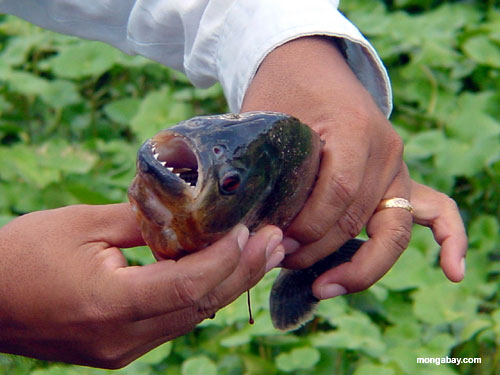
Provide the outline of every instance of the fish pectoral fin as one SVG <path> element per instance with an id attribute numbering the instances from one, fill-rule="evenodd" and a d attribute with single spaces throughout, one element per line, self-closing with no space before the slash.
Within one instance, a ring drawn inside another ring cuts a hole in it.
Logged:
<path id="1" fill-rule="evenodd" d="M 282 270 L 275 281 L 271 290 L 270 301 L 270 307 L 271 319 L 275 328 L 285 331 L 295 330 L 312 319 L 315 308 L 319 301 L 312 293 L 312 284 L 317 276 L 306 270 Z"/>
<path id="2" fill-rule="evenodd" d="M 286 331 L 295 330 L 309 321 L 313 318 L 314 312 L 319 300 L 313 295 L 312 286 L 317 277 L 328 270 L 350 261 L 352 257 L 365 241 L 354 239 L 347 242 L 343 246 L 333 253 L 309 267 L 301 270 L 282 270 L 276 279 L 272 287 L 270 297 L 270 311 L 273 324 L 275 328 Z"/>

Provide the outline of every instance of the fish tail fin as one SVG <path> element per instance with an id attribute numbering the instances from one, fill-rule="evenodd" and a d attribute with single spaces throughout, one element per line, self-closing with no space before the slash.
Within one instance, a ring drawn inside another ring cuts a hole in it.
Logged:
<path id="1" fill-rule="evenodd" d="M 307 322 L 312 319 L 315 308 L 319 301 L 313 294 L 312 289 L 312 285 L 316 278 L 326 271 L 349 261 L 363 243 L 364 241 L 356 239 L 351 239 L 335 252 L 307 268 L 299 270 L 282 270 L 275 281 L 272 287 L 270 297 L 270 311 L 273 324 L 277 329 L 287 331 L 296 329 Z"/>

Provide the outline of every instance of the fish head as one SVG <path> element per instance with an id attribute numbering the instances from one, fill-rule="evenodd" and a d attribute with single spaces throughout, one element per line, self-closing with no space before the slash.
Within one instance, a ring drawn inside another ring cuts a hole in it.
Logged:
<path id="1" fill-rule="evenodd" d="M 216 240 L 241 221 L 252 229 L 263 218 L 258 215 L 280 177 L 282 158 L 273 131 L 278 124 L 289 121 L 290 116 L 269 112 L 251 112 L 243 114 L 232 114 L 196 117 L 160 132 L 143 144 L 138 153 L 137 162 L 137 174 L 129 190 L 129 197 L 140 224 L 144 239 L 152 249 L 170 258 L 177 259 L 189 252 L 199 249 Z"/>

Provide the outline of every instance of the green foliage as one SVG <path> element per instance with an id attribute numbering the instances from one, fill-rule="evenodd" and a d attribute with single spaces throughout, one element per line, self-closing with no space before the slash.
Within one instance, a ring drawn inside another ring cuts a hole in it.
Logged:
<path id="1" fill-rule="evenodd" d="M 495 1 L 344 0 L 340 6 L 374 44 L 388 68 L 393 82 L 395 107 L 391 120 L 405 141 L 405 157 L 413 177 L 456 198 L 467 225 L 470 242 L 466 280 L 458 285 L 447 281 L 437 265 L 439 249 L 427 228 L 415 227 L 412 242 L 395 267 L 374 287 L 355 295 L 321 302 L 316 319 L 295 333 L 277 332 L 270 323 L 267 298 L 276 272 L 271 272 L 251 293 L 256 324 L 249 326 L 245 295 L 218 313 L 215 319 L 203 322 L 194 332 L 159 347 L 118 372 L 49 363 L 0 354 L 0 374 L 26 375 L 187 374 L 259 375 L 264 374 L 319 374 L 388 375 L 411 374 L 488 375 L 500 372 L 500 193 L 500 10 Z M 139 57 L 126 56 L 109 47 L 45 31 L 9 16 L 0 20 L 0 226 L 22 213 L 77 203 L 103 204 L 126 201 L 126 191 L 135 171 L 135 153 L 142 141 L 158 130 L 197 114 L 227 112 L 220 85 L 206 90 L 192 88 L 184 76 Z M 482 357 L 481 365 L 416 364 L 416 357 Z M 146 247 L 126 251 L 130 263 L 142 264 L 154 261 Z"/>

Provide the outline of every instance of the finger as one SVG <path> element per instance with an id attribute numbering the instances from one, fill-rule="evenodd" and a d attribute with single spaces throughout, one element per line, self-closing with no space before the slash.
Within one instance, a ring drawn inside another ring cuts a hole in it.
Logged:
<path id="1" fill-rule="evenodd" d="M 317 279 L 313 285 L 313 292 L 320 299 L 330 298 L 340 294 L 357 292 L 366 289 L 383 276 L 393 265 L 408 245 L 411 233 L 412 217 L 408 210 L 397 208 L 390 208 L 376 212 L 369 221 L 367 227 L 367 232 L 370 238 L 357 252 L 350 263 L 347 263 L 326 272 Z M 410 197 L 409 181 L 406 168 L 402 169 L 386 193 L 386 197 Z"/>
<path id="2" fill-rule="evenodd" d="M 241 256 L 239 264 L 231 275 L 194 305 L 171 313 L 139 322 L 140 331 L 149 339 L 155 339 L 165 340 L 173 333 L 180 334 L 190 331 L 198 323 L 214 314 L 220 309 L 233 301 L 243 293 L 255 285 L 264 275 L 267 267 L 266 244 L 271 242 L 270 238 L 281 236 L 281 232 L 277 227 L 267 226 L 258 231 L 255 235 L 251 236 Z M 278 245 L 275 251 L 283 255 L 283 248 Z"/>
<path id="3" fill-rule="evenodd" d="M 440 263 L 444 273 L 450 281 L 458 282 L 463 279 L 465 272 L 465 256 L 468 244 L 465 228 L 456 203 L 446 195 L 438 192 L 424 185 L 412 181 L 412 196 L 411 200 L 414 207 L 414 221 L 418 224 L 429 227 L 432 231 L 436 242 L 441 245 Z"/>
<path id="4" fill-rule="evenodd" d="M 81 206 L 88 212 L 88 220 L 92 220 L 95 232 L 91 234 L 94 242 L 100 240 L 116 247 L 125 248 L 146 245 L 143 239 L 134 214 L 129 203 L 120 203 L 116 204 L 91 206 Z"/>
<path id="5" fill-rule="evenodd" d="M 219 303 L 218 308 L 225 306 L 234 300 L 244 292 L 253 287 L 264 275 L 269 270 L 280 264 L 284 257 L 284 250 L 280 243 L 283 237 L 282 231 L 278 228 L 274 226 L 265 226 L 249 239 L 236 270 L 215 289 L 212 294 Z M 267 242 L 267 246 L 263 246 Z"/>
<path id="6" fill-rule="evenodd" d="M 468 245 L 467 237 L 463 225 L 459 225 L 456 218 L 440 216 L 436 220 L 431 227 L 436 240 L 441 246 L 440 264 L 443 271 L 449 280 L 455 282 L 459 282 L 465 277 L 465 256 Z"/>
<path id="7" fill-rule="evenodd" d="M 322 156 L 318 178 L 311 194 L 301 211 L 287 230 L 287 234 L 303 244 L 308 244 L 319 240 L 330 230 L 356 198 L 367 167 L 368 149 L 363 147 L 356 151 L 354 156 L 351 144 L 356 141 L 351 139 L 349 144 L 338 144 L 329 139 L 325 139 L 325 145 Z M 358 140 L 361 145 L 364 140 Z"/>
<path id="8" fill-rule="evenodd" d="M 218 241 L 202 250 L 186 256 L 177 261 L 166 260 L 140 267 L 127 267 L 116 270 L 117 283 L 121 289 L 118 297 L 121 303 L 127 306 L 132 319 L 138 320 L 148 318 L 195 305 L 202 298 L 233 273 L 239 262 L 242 248 L 246 245 L 249 236 L 248 229 L 242 225 L 237 225 L 230 233 Z"/>
<path id="9" fill-rule="evenodd" d="M 357 252 L 350 263 L 347 263 L 326 272 L 319 277 L 313 284 L 313 292 L 318 299 L 332 298 L 340 294 L 353 293 L 366 289 L 378 280 L 392 267 L 409 243 L 411 223 L 411 215 L 406 210 L 398 209 L 386 209 L 375 214 L 369 224 L 369 230 L 371 237 Z"/>

